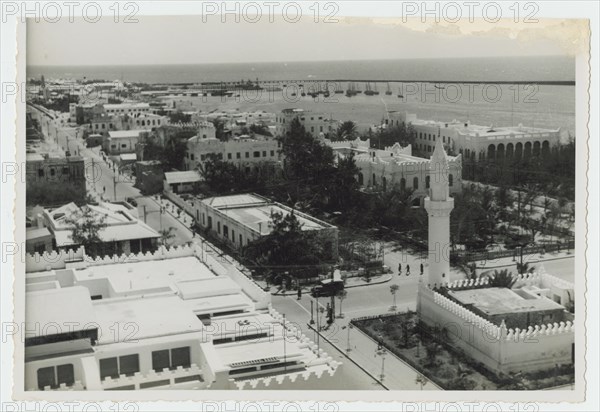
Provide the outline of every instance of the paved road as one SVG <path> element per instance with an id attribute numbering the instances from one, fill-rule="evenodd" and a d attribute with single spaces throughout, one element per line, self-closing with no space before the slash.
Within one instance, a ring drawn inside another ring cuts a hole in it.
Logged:
<path id="1" fill-rule="evenodd" d="M 340 361 L 344 362 L 344 368 L 357 364 L 371 376 L 374 377 L 390 390 L 419 390 L 421 386 L 414 381 L 419 374 L 407 364 L 390 353 L 380 353 L 375 342 L 356 328 L 348 329 L 348 322 L 353 316 L 348 315 L 341 319 L 337 318 L 330 328 L 317 334 L 315 330 L 304 327 L 311 318 L 311 300 L 313 308 L 322 307 L 326 304 L 325 299 L 319 299 L 318 303 L 312 297 L 305 295 L 299 300 L 292 296 L 273 296 L 272 302 L 275 309 L 300 326 L 305 334 L 330 354 L 339 354 L 345 352 L 347 356 L 341 356 Z M 316 308 L 314 312 L 315 327 L 326 325 L 326 319 L 324 314 L 317 315 Z M 422 389 L 427 390 L 439 389 L 432 383 L 428 383 Z M 377 314 L 382 313 L 380 308 L 361 312 Z M 369 286 L 353 289 L 366 292 L 373 287 Z M 348 376 L 343 375 L 343 379 L 352 379 Z M 371 389 L 366 386 L 361 389 Z M 354 293 L 357 297 L 360 293 Z M 343 359 L 347 357 L 351 359 Z"/>
<path id="2" fill-rule="evenodd" d="M 112 165 L 104 161 L 99 153 L 99 148 L 86 148 L 82 139 L 77 137 L 77 128 L 63 127 L 45 116 L 41 116 L 40 121 L 42 132 L 46 138 L 46 143 L 53 144 L 57 151 L 69 150 L 73 156 L 78 154 L 84 158 L 88 193 L 95 197 L 111 201 L 129 198 L 135 198 L 138 205 L 138 216 L 143 220 L 145 211 L 146 217 L 146 222 L 149 226 L 158 231 L 162 229 L 172 227 L 175 237 L 170 241 L 170 245 L 180 245 L 192 241 L 193 235 L 183 223 L 167 212 L 160 213 L 160 207 L 157 201 L 151 197 L 144 197 L 137 188 L 133 187 L 133 180 L 124 174 L 116 173 Z"/>
<path id="3" fill-rule="evenodd" d="M 341 352 L 322 338 L 307 326 L 310 316 L 305 307 L 306 304 L 310 305 L 307 298 L 303 298 L 302 305 L 297 302 L 295 297 L 280 297 L 274 296 L 272 300 L 273 306 L 279 312 L 286 315 L 286 320 L 293 324 L 293 328 L 299 328 L 305 335 L 318 344 L 319 348 L 323 350 L 335 360 L 343 363 L 341 368 L 336 374 L 337 384 L 335 388 L 322 388 L 325 389 L 352 390 L 382 390 L 387 389 L 375 379 L 351 361 Z M 339 336 L 331 336 L 330 332 L 328 337 L 335 341 L 339 340 Z"/>

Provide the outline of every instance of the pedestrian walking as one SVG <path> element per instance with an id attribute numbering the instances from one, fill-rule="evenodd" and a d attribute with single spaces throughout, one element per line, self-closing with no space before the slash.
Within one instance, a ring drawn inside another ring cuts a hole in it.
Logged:
<path id="1" fill-rule="evenodd" d="M 406 274 L 407 276 L 410 275 L 410 267 L 408 263 L 406 266 Z"/>
<path id="2" fill-rule="evenodd" d="M 420 265 L 420 274 L 422 275 L 424 272 L 424 266 L 422 262 Z"/>
<path id="3" fill-rule="evenodd" d="M 298 287 L 297 294 L 297 300 L 301 300 L 302 295 L 302 291 L 300 287 Z"/>
<path id="4" fill-rule="evenodd" d="M 402 271 L 402 265 L 403 264 L 399 263 L 398 268 L 398 275 L 401 275 Z"/>

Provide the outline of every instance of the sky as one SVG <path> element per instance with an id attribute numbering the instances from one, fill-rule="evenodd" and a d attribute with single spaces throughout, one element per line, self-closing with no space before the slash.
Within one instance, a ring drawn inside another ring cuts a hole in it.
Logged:
<path id="1" fill-rule="evenodd" d="M 288 23 L 282 20 L 271 23 L 266 20 L 254 24 L 243 21 L 222 23 L 217 17 L 204 22 L 200 16 L 138 16 L 138 23 L 116 23 L 110 18 L 104 18 L 96 23 L 89 23 L 80 18 L 71 23 L 67 20 L 55 23 L 27 21 L 27 65 L 122 65 L 218 63 L 241 62 L 356 60 L 384 59 L 564 55 L 571 53 L 574 45 L 568 36 L 577 36 L 580 27 L 573 27 L 573 21 L 550 20 L 532 27 L 511 27 L 510 22 L 506 25 L 460 26 L 449 24 L 423 24 L 418 21 L 406 23 L 382 19 L 365 19 L 341 20 L 337 23 L 315 23 L 307 17 L 298 23 Z"/>

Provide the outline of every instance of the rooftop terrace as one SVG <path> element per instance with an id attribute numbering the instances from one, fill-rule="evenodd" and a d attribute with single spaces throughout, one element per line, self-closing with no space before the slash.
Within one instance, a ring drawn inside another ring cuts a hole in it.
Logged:
<path id="1" fill-rule="evenodd" d="M 262 235 L 266 235 L 270 233 L 271 229 L 269 225 L 272 213 L 280 213 L 285 216 L 293 212 L 291 209 L 277 203 L 253 194 L 240 194 L 238 195 L 209 198 L 202 200 L 202 202 L 220 211 L 232 219 L 257 232 Z M 333 226 L 298 211 L 293 211 L 296 217 L 302 226 L 302 230 L 316 230 L 333 227 Z"/>
<path id="2" fill-rule="evenodd" d="M 518 289 L 514 290 L 501 287 L 491 287 L 487 288 L 480 288 L 452 291 L 448 291 L 449 295 L 453 297 L 463 305 L 470 305 L 478 309 L 482 312 L 490 316 L 505 314 L 521 313 L 542 311 L 561 310 L 565 307 L 545 297 L 539 297 L 528 293 L 522 289 Z"/>

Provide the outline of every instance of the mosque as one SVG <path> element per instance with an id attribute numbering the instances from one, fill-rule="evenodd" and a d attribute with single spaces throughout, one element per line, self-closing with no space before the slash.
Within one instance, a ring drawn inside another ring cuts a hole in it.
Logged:
<path id="1" fill-rule="evenodd" d="M 575 348 L 574 314 L 564 308 L 574 301 L 574 284 L 548 274 L 541 268 L 537 273 L 518 275 L 513 287 L 493 287 L 487 278 L 461 280 L 449 282 L 450 215 L 454 206 L 454 199 L 449 195 L 448 172 L 448 157 L 439 138 L 429 165 L 431 177 L 429 196 L 425 198 L 424 205 L 429 217 L 429 274 L 426 280 L 420 282 L 418 287 L 417 310 L 420 320 L 431 327 L 437 327 L 446 332 L 451 345 L 462 351 L 495 373 L 513 373 L 549 370 L 568 364 L 573 364 Z"/>

